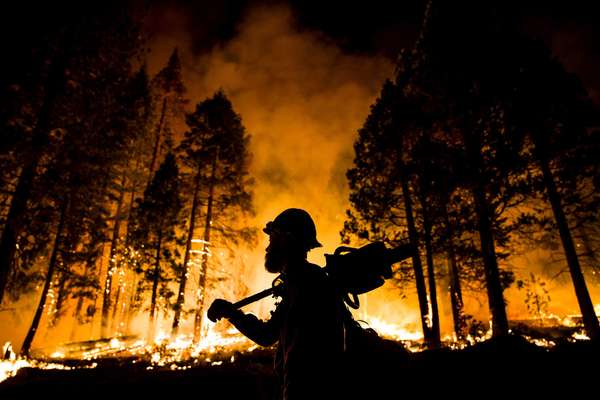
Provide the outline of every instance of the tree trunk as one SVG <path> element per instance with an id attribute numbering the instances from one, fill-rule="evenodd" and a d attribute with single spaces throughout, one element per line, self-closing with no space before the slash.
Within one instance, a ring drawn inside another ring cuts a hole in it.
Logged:
<path id="1" fill-rule="evenodd" d="M 205 298 L 207 272 L 208 264 L 208 257 L 210 238 L 210 230 L 212 222 L 212 211 L 214 192 L 216 168 L 218 155 L 218 152 L 213 159 L 210 183 L 204 234 L 204 238 L 203 251 L 200 272 L 197 303 L 197 307 L 195 317 L 193 342 L 198 343 L 200 339 L 203 315 L 204 302 Z"/>
<path id="2" fill-rule="evenodd" d="M 474 198 L 477 227 L 479 234 L 486 281 L 486 286 L 488 297 L 488 303 L 492 319 L 492 333 L 495 337 L 508 335 L 509 328 L 499 270 L 496 255 L 489 204 L 485 194 L 483 173 L 484 169 L 479 140 L 475 136 L 474 129 L 468 123 L 463 130 L 463 137 L 465 141 L 467 155 L 472 166 L 473 180 L 471 191 Z"/>
<path id="3" fill-rule="evenodd" d="M 429 289 L 429 299 L 431 315 L 431 345 L 434 347 L 441 347 L 440 326 L 439 313 L 438 309 L 437 294 L 433 256 L 433 251 L 431 241 L 431 224 L 427 202 L 424 196 L 421 196 L 421 202 L 423 213 L 423 222 L 425 247 Z"/>
<path id="4" fill-rule="evenodd" d="M 492 317 L 492 333 L 495 337 L 508 335 L 509 326 L 508 322 L 500 279 L 499 269 L 497 263 L 490 214 L 484 192 L 478 182 L 472 190 L 474 196 L 482 254 L 485 272 L 489 307 Z"/>
<path id="5" fill-rule="evenodd" d="M 76 338 L 76 333 L 79 326 L 79 320 L 78 315 L 81 311 L 81 308 L 83 303 L 81 298 L 79 298 L 77 302 L 76 309 L 73 314 L 71 330 L 69 338 L 70 342 L 74 342 Z"/>
<path id="6" fill-rule="evenodd" d="M 453 320 L 453 325 L 456 338 L 459 342 L 465 340 L 465 325 L 464 308 L 458 270 L 458 266 L 453 251 L 449 250 L 447 256 L 449 279 L 449 292 L 450 296 Z"/>
<path id="7" fill-rule="evenodd" d="M 158 125 L 157 125 L 155 142 L 153 147 L 153 151 L 151 161 L 149 168 L 149 176 L 147 184 L 148 188 L 152 180 L 154 170 L 156 166 L 161 140 L 161 135 L 165 117 L 167 104 L 167 98 L 164 96 L 162 105 L 161 114 Z"/>
<path id="8" fill-rule="evenodd" d="M 584 278 L 568 224 L 561 202 L 560 196 L 556 187 L 549 165 L 548 160 L 536 146 L 538 160 L 542 169 L 543 180 L 558 228 L 574 288 L 576 296 L 582 316 L 585 329 L 588 336 L 592 339 L 600 339 L 600 327 L 588 289 Z"/>
<path id="9" fill-rule="evenodd" d="M 447 252 L 449 279 L 449 288 L 452 311 L 454 329 L 457 340 L 461 341 L 465 339 L 465 331 L 464 308 L 458 268 L 453 244 L 454 242 L 454 235 L 451 226 L 447 210 L 444 206 L 443 214 L 447 229 L 447 238 L 448 242 L 447 247 Z"/>
<path id="10" fill-rule="evenodd" d="M 50 259 L 46 278 L 38 306 L 37 308 L 31 325 L 22 345 L 20 353 L 21 356 L 28 356 L 30 348 L 39 325 L 45 306 L 48 294 L 54 274 L 57 262 L 58 254 L 61 243 L 61 238 L 64 227 L 69 200 L 67 199 L 62 201 L 59 222 Z"/>
<path id="11" fill-rule="evenodd" d="M 131 219 L 131 212 L 133 208 L 135 200 L 136 188 L 135 182 L 132 181 L 132 186 L 130 194 L 129 202 L 129 206 L 127 210 L 127 214 L 125 218 L 126 221 L 125 226 L 125 232 L 126 236 L 125 240 L 124 247 L 128 255 L 130 250 L 129 247 L 131 243 L 131 236 L 129 231 L 129 227 Z M 135 284 L 133 288 L 133 294 L 129 297 L 129 301 L 124 312 L 126 315 L 126 331 L 129 332 L 131 318 L 129 309 L 132 303 L 135 296 L 135 292 L 137 289 L 137 274 L 133 271 L 136 277 L 135 280 Z M 117 267 L 119 270 L 122 266 L 122 262 L 123 258 L 121 256 L 117 261 Z M 136 163 L 136 171 L 139 166 L 139 158 Z"/>
<path id="12" fill-rule="evenodd" d="M 413 268 L 414 272 L 420 311 L 421 317 L 421 322 L 425 343 L 431 343 L 432 337 L 432 333 L 428 321 L 429 309 L 427 297 L 427 293 L 423 271 L 419 252 L 416 250 L 412 257 Z M 411 199 L 408 184 L 404 176 L 401 179 L 402 191 L 407 222 L 409 239 L 410 242 L 417 250 L 419 243 L 417 231 L 415 225 Z M 404 170 L 404 165 L 399 167 Z"/>
<path id="13" fill-rule="evenodd" d="M 159 231 L 158 234 L 155 265 L 153 280 L 153 284 L 151 300 L 150 315 L 149 340 L 153 340 L 155 332 L 155 313 L 156 308 L 158 287 L 160 275 L 160 254 L 162 242 L 162 231 Z"/>
<path id="14" fill-rule="evenodd" d="M 81 318 L 81 311 L 83 307 L 84 297 L 79 295 L 73 315 L 73 325 L 70 336 L 70 341 L 74 341 L 76 334 L 76 330 L 79 325 Z M 84 276 L 87 276 L 90 269 L 90 265 L 89 261 L 86 261 L 84 269 Z"/>
<path id="15" fill-rule="evenodd" d="M 45 86 L 45 94 L 32 135 L 31 157 L 26 162 L 19 177 L 13 194 L 0 241 L 0 305 L 2 302 L 15 255 L 17 239 L 22 229 L 23 219 L 28 201 L 31 195 L 32 188 L 38 166 L 48 141 L 48 135 L 52 110 L 56 99 L 65 85 L 65 72 L 68 55 L 65 53 L 55 62 L 51 66 Z"/>
<path id="16" fill-rule="evenodd" d="M 121 296 L 123 290 L 123 283 L 120 278 L 118 280 L 117 292 L 115 302 L 112 309 L 111 322 L 111 335 L 115 335 L 115 331 L 118 327 L 118 321 L 119 313 L 118 313 Z M 119 271 L 117 268 L 117 275 L 119 275 Z"/>
<path id="17" fill-rule="evenodd" d="M 38 154 L 34 154 L 29 164 L 23 168 L 15 191 L 11 203 L 0 242 L 0 305 L 8 282 L 8 278 L 12 269 L 13 261 L 15 256 L 17 239 L 22 227 L 22 219 L 25 212 L 27 201 L 30 195 L 32 183 L 41 155 L 39 150 Z"/>
<path id="18" fill-rule="evenodd" d="M 139 281 L 138 280 L 137 274 L 135 274 L 133 282 L 131 286 L 131 292 L 129 297 L 129 301 L 127 307 L 126 313 L 125 332 L 129 335 L 131 332 L 131 323 L 133 318 L 132 305 L 136 304 L 137 298 L 137 293 Z"/>
<path id="19" fill-rule="evenodd" d="M 111 324 L 111 334 L 114 334 L 116 328 L 118 328 L 119 304 L 123 290 L 123 279 L 118 279 L 117 293 L 115 301 L 112 307 Z M 116 236 L 118 240 L 121 236 L 121 230 L 120 228 L 122 219 L 120 217 L 120 211 L 124 205 L 124 199 L 126 191 L 124 185 L 126 181 L 124 174 L 122 181 L 122 184 L 120 193 L 118 211 L 119 209 L 118 217 L 118 225 L 116 222 L 113 231 L 113 238 Z M 115 245 L 114 249 L 111 245 L 111 252 L 110 259 L 115 260 L 116 264 L 114 270 L 118 275 L 124 271 L 121 268 L 123 255 L 117 257 L 116 249 L 118 250 Z M 125 231 L 127 231 L 128 227 L 131 207 L 129 207 L 125 218 L 126 222 Z M 127 238 L 125 241 L 125 248 L 127 248 L 129 241 Z M 133 199 L 135 191 L 133 189 L 131 193 Z"/>
<path id="20" fill-rule="evenodd" d="M 60 277 L 56 292 L 56 300 L 53 312 L 50 319 L 48 326 L 51 327 L 55 327 L 57 324 L 60 317 L 61 309 L 63 308 L 67 294 L 66 285 L 68 278 L 68 274 L 66 270 L 63 265 L 59 272 Z"/>
<path id="21" fill-rule="evenodd" d="M 189 271 L 190 254 L 196 219 L 196 212 L 198 205 L 199 198 L 198 194 L 199 190 L 200 172 L 198 172 L 196 176 L 194 186 L 192 206 L 184 256 L 184 259 L 182 271 L 180 278 L 178 294 L 177 300 L 175 306 L 175 313 L 173 321 L 171 334 L 174 338 L 177 335 L 180 322 L 181 311 L 184 304 L 185 288 Z"/>
<path id="22" fill-rule="evenodd" d="M 109 255 L 107 274 L 105 281 L 105 287 L 103 293 L 102 317 L 101 324 L 101 337 L 106 337 L 108 329 L 109 316 L 111 305 L 113 275 L 116 269 L 117 248 L 119 239 L 121 216 L 125 191 L 124 186 L 126 177 L 124 174 L 121 180 L 120 192 L 115 215 L 115 221 L 113 226 L 113 230 Z"/>

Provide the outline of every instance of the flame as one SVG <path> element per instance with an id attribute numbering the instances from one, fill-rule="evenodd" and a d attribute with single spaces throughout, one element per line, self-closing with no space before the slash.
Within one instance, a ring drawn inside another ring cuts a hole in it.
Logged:
<path id="1" fill-rule="evenodd" d="M 421 332 L 413 331 L 407 329 L 397 324 L 387 322 L 377 317 L 371 316 L 365 318 L 365 322 L 381 336 L 390 339 L 402 341 L 417 341 L 422 340 L 423 336 Z"/>
<path id="2" fill-rule="evenodd" d="M 17 357 L 13 351 L 10 342 L 4 345 L 3 352 L 5 359 L 0 362 L 0 382 L 16 375 L 20 368 L 31 367 L 42 369 L 60 369 L 67 370 L 85 368 L 95 368 L 99 365 L 95 362 L 78 366 L 67 366 L 59 363 L 75 359 L 83 361 L 97 360 L 104 357 L 123 356 L 136 356 L 132 363 L 146 359 L 150 364 L 146 369 L 153 369 L 159 367 L 166 367 L 172 370 L 185 370 L 200 362 L 213 366 L 220 366 L 227 362 L 234 363 L 236 359 L 235 353 L 250 352 L 258 347 L 232 327 L 216 330 L 216 324 L 209 323 L 204 337 L 197 345 L 193 345 L 193 337 L 189 335 L 182 335 L 172 338 L 164 332 L 160 332 L 150 341 L 141 339 L 124 337 L 92 342 L 84 342 L 78 346 L 66 345 L 47 353 L 39 350 L 35 352 L 36 358 L 25 358 Z"/>
<path id="3" fill-rule="evenodd" d="M 37 358 L 45 360 L 75 360 L 90 361 L 107 357 L 134 356 L 140 359 L 148 359 L 153 366 L 163 366 L 175 363 L 194 361 L 201 359 L 210 362 L 210 357 L 216 354 L 250 351 L 257 347 L 252 342 L 232 327 L 225 329 L 209 321 L 202 339 L 198 344 L 193 344 L 193 336 L 183 334 L 173 337 L 161 330 L 150 340 L 138 338 L 137 336 L 124 336 L 101 340 L 68 344 L 63 345 L 50 351 L 38 350 L 32 352 Z M 234 361 L 235 357 L 231 356 L 230 361 Z"/>
<path id="4" fill-rule="evenodd" d="M 17 371 L 21 368 L 26 367 L 30 365 L 28 361 L 24 359 L 18 359 L 12 349 L 12 346 L 10 342 L 8 342 L 3 346 L 3 350 L 2 354 L 6 358 L 0 361 L 0 382 L 1 382 L 11 377 L 16 375 Z"/>
<path id="5" fill-rule="evenodd" d="M 590 339 L 585 333 L 581 332 L 576 332 L 571 336 L 573 340 L 590 340 Z"/>
<path id="6" fill-rule="evenodd" d="M 3 347 L 3 355 L 4 359 L 0 360 L 0 383 L 9 378 L 14 377 L 21 368 L 27 368 L 25 367 L 44 369 L 53 369 L 70 370 L 75 368 L 61 364 L 48 362 L 20 357 L 17 356 L 12 349 L 11 343 L 7 342 Z M 92 364 L 88 366 L 84 366 L 81 368 L 95 368 L 98 364 Z"/>
<path id="7" fill-rule="evenodd" d="M 19 369 L 31 366 L 31 364 L 28 360 L 22 359 L 16 359 L 14 360 L 6 360 L 0 361 L 0 382 L 5 380 L 16 375 Z"/>
<path id="8" fill-rule="evenodd" d="M 64 345 L 49 352 L 35 351 L 36 357 L 30 358 L 17 357 L 8 341 L 3 347 L 3 358 L 0 362 L 0 382 L 15 376 L 21 368 L 58 369 L 66 370 L 97 367 L 97 362 L 72 366 L 61 364 L 69 360 L 93 361 L 106 357 L 133 356 L 132 364 L 145 360 L 149 363 L 146 369 L 165 368 L 172 370 L 186 370 L 200 363 L 207 366 L 216 367 L 235 362 L 237 354 L 251 352 L 259 347 L 241 334 L 232 326 L 226 327 L 209 321 L 201 341 L 197 344 L 193 344 L 193 336 L 184 334 L 173 337 L 162 331 L 150 340 L 124 336 L 109 339 Z M 408 350 L 412 352 L 423 350 L 423 335 L 419 330 L 407 329 L 407 325 L 395 324 L 375 316 L 367 316 L 362 321 L 384 338 L 403 342 Z M 468 335 L 463 342 L 457 341 L 455 335 L 446 335 L 442 340 L 450 349 L 460 349 L 490 339 L 492 332 L 491 327 L 483 336 Z M 581 326 L 581 315 L 568 315 L 563 318 L 552 316 L 552 320 L 559 320 L 560 325 L 568 327 L 581 327 L 567 339 L 571 341 L 589 340 Z M 525 339 L 538 346 L 546 348 L 553 348 L 557 343 L 550 339 L 529 337 L 524 335 Z M 595 306 L 596 314 L 600 314 L 600 303 Z"/>

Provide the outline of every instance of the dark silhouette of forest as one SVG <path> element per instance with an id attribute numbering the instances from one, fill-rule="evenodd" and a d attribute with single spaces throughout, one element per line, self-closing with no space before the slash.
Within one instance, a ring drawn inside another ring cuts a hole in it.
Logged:
<path id="1" fill-rule="evenodd" d="M 407 236 L 420 248 L 426 262 L 424 267 L 416 256 L 406 274 L 416 281 L 425 338 L 438 346 L 440 341 L 435 272 L 444 259 L 448 265 L 455 332 L 458 339 L 465 336 L 465 316 L 462 307 L 461 286 L 482 282 L 487 295 L 494 336 L 507 336 L 509 328 L 503 291 L 516 280 L 506 261 L 511 255 L 529 248 L 542 248 L 561 253 L 568 269 L 588 336 L 597 339 L 600 329 L 584 276 L 585 270 L 592 279 L 596 272 L 595 232 L 598 226 L 598 148 L 597 111 L 576 77 L 568 73 L 541 42 L 522 36 L 488 6 L 470 5 L 469 13 L 456 6 L 431 3 L 427 10 L 420 36 L 414 48 L 404 50 L 399 56 L 394 80 L 386 81 L 356 141 L 354 167 L 348 171 L 351 205 L 342 235 L 347 239 L 356 237 L 395 243 Z M 426 322 L 428 311 L 428 295 L 431 303 L 431 325 Z M 575 248 L 575 239 L 585 244 L 581 249 Z"/>

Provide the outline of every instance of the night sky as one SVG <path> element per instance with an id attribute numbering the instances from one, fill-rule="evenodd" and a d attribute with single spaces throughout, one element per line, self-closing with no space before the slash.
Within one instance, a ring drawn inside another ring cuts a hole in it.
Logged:
<path id="1" fill-rule="evenodd" d="M 187 21 L 180 21 L 189 31 L 194 39 L 194 49 L 200 53 L 206 51 L 217 44 L 227 42 L 235 35 L 238 24 L 250 9 L 259 5 L 290 5 L 298 29 L 318 30 L 346 52 L 355 53 L 382 54 L 391 60 L 395 59 L 400 50 L 411 45 L 417 37 L 426 2 L 421 0 L 391 2 L 384 0 L 377 0 L 366 2 L 351 2 L 339 0 L 327 1 L 285 1 L 275 0 L 253 1 L 169 1 L 162 0 L 149 2 L 157 9 L 172 8 L 185 10 Z M 595 101 L 600 102 L 600 77 L 596 68 L 600 61 L 600 26 L 596 23 L 600 17 L 592 2 L 586 1 L 553 2 L 543 1 L 511 1 L 502 1 L 501 11 L 525 33 L 542 39 L 571 71 L 579 76 Z M 155 29 L 168 31 L 173 27 L 157 15 Z"/>
<path id="2" fill-rule="evenodd" d="M 129 0 L 137 6 L 150 5 L 150 14 L 155 32 L 172 31 L 174 23 L 188 30 L 194 39 L 193 48 L 199 53 L 206 52 L 216 45 L 224 43 L 235 36 L 238 25 L 249 10 L 257 6 L 290 5 L 298 29 L 318 30 L 347 52 L 374 53 L 382 54 L 393 60 L 402 48 L 411 45 L 417 36 L 426 1 L 416 0 L 392 2 L 384 0 L 353 2 L 338 0 L 327 1 L 239 0 L 212 1 L 202 0 L 157 0 L 153 1 Z M 600 61 L 600 26 L 596 23 L 600 17 L 592 1 L 551 2 L 538 0 L 520 1 L 511 0 L 501 2 L 501 8 L 524 32 L 542 39 L 565 64 L 568 69 L 579 76 L 595 101 L 600 102 L 600 76 L 595 69 Z M 98 12 L 109 11 L 111 3 L 122 4 L 114 1 L 92 1 L 79 4 L 63 1 L 43 2 L 28 0 L 3 4 L 3 22 L 1 28 L 4 54 L 17 54 L 28 49 L 23 44 L 39 30 L 46 26 L 57 26 L 84 8 L 96 7 Z M 168 19 L 164 10 L 182 10 L 186 20 L 173 21 Z M 11 57 L 5 57 L 4 63 L 11 61 Z"/>

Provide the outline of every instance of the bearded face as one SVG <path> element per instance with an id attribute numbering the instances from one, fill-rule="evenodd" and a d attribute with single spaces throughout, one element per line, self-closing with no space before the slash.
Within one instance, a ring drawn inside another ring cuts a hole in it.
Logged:
<path id="1" fill-rule="evenodd" d="M 274 231 L 269 234 L 269 244 L 266 249 L 265 260 L 265 269 L 271 273 L 279 273 L 286 272 L 285 269 L 291 267 L 301 261 L 306 259 L 306 250 L 301 243 L 294 239 L 294 237 L 288 233 L 279 231 Z"/>
<path id="2" fill-rule="evenodd" d="M 281 273 L 283 269 L 284 264 L 282 255 L 278 253 L 274 252 L 267 252 L 265 256 L 265 269 L 270 273 Z"/>
<path id="3" fill-rule="evenodd" d="M 269 235 L 269 244 L 266 249 L 265 260 L 265 268 L 268 272 L 273 273 L 281 273 L 285 264 L 286 260 L 286 247 L 283 238 L 276 234 Z"/>

